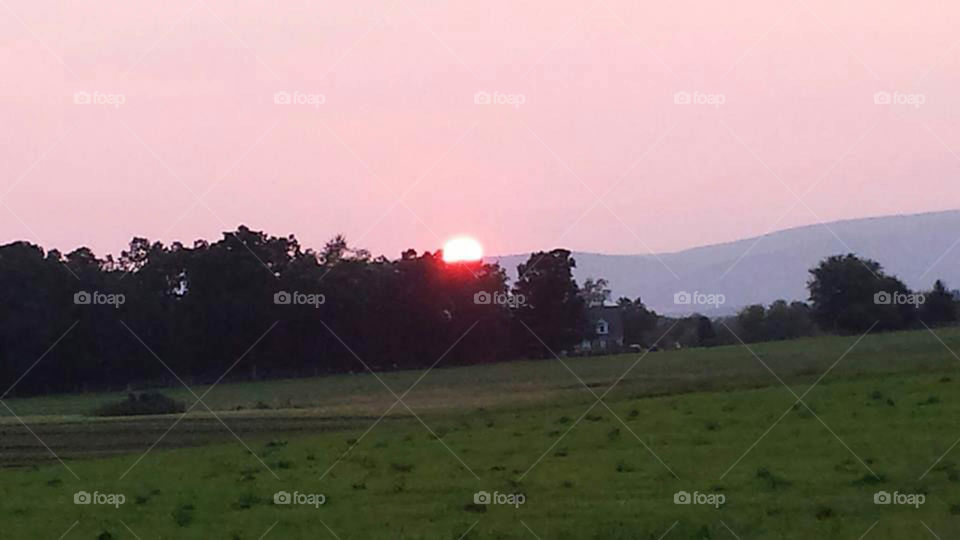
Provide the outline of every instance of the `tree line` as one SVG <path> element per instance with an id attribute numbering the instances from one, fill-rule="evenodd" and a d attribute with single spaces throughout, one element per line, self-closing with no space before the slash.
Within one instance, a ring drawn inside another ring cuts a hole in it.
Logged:
<path id="1" fill-rule="evenodd" d="M 589 306 L 610 302 L 605 280 L 586 280 L 581 288 L 572 276 L 576 263 L 569 251 L 561 249 L 534 253 L 518 269 L 518 279 L 511 285 L 503 268 L 483 262 L 445 264 L 441 252 L 404 251 L 397 259 L 374 257 L 337 236 L 317 251 L 301 246 L 294 236 L 277 237 L 242 226 L 214 242 L 199 239 L 190 246 L 134 238 L 119 255 L 99 258 L 86 247 L 65 254 L 22 241 L 0 246 L 0 385 L 9 396 L 174 385 L 179 377 L 190 384 L 317 375 L 482 363 L 522 358 L 547 358 L 567 352 L 594 333 L 585 315 Z M 956 301 L 939 281 L 920 306 L 907 303 L 912 293 L 897 278 L 885 275 L 879 264 L 849 255 L 829 258 L 811 271 L 810 303 L 778 301 L 769 306 L 748 306 L 736 317 L 712 319 L 700 314 L 681 318 L 665 317 L 646 307 L 640 298 L 617 300 L 623 321 L 624 347 L 709 346 L 800 337 L 820 333 L 856 333 L 871 327 L 887 330 L 953 323 L 957 320 Z"/>
<path id="2" fill-rule="evenodd" d="M 446 264 L 439 253 L 404 251 L 398 259 L 376 258 L 336 236 L 319 251 L 302 247 L 294 236 L 276 237 L 241 226 L 214 243 L 199 239 L 191 247 L 134 238 L 118 257 L 99 258 L 86 247 L 65 254 L 20 241 L 0 247 L 0 385 L 14 395 L 170 385 L 182 379 L 190 383 L 211 383 L 225 374 L 228 380 L 307 376 L 361 371 L 424 368 L 440 360 L 445 365 L 489 362 L 520 357 L 541 357 L 570 348 L 585 331 L 583 302 L 571 271 L 576 263 L 565 249 L 534 253 L 520 269 L 520 278 L 509 288 L 505 272 L 498 265 L 481 262 Z"/>

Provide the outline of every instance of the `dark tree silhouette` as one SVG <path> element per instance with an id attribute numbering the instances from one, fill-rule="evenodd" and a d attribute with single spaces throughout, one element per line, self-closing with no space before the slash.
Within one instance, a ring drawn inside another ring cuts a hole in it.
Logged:
<path id="1" fill-rule="evenodd" d="M 531 255 L 527 262 L 518 266 L 518 278 L 514 291 L 518 298 L 524 298 L 524 303 L 517 308 L 517 316 L 522 326 L 515 329 L 515 336 L 521 350 L 530 355 L 544 357 L 550 354 L 547 348 L 556 353 L 570 348 L 586 334 L 585 304 L 571 270 L 577 265 L 568 250 L 555 249 L 549 252 L 538 252 Z"/>
<path id="2" fill-rule="evenodd" d="M 894 330 L 909 327 L 916 319 L 916 306 L 895 300 L 913 294 L 898 278 L 885 275 L 880 264 L 868 259 L 862 259 L 852 254 L 832 256 L 821 262 L 819 266 L 811 270 L 811 279 L 808 283 L 813 318 L 824 331 L 844 334 L 864 332 L 876 323 L 877 330 Z"/>

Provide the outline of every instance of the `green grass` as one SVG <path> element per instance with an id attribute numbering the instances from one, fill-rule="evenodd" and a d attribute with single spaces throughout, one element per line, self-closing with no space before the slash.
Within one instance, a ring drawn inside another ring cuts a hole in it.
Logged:
<path id="1" fill-rule="evenodd" d="M 861 538 L 933 538 L 926 526 L 942 538 L 960 537 L 960 446 L 937 461 L 960 437 L 960 362 L 926 331 L 868 337 L 805 397 L 809 412 L 743 347 L 650 354 L 605 400 L 612 411 L 597 402 L 557 360 L 432 371 L 406 400 L 429 428 L 398 405 L 395 416 L 366 431 L 394 400 L 370 375 L 223 386 L 215 389 L 217 407 L 227 409 L 277 392 L 279 403 L 365 412 L 380 407 L 374 418 L 354 419 L 337 432 L 243 436 L 257 458 L 236 441 L 197 448 L 152 451 L 140 460 L 143 451 L 117 457 L 67 461 L 79 480 L 58 463 L 0 471 L 0 521 L 4 538 L 58 538 L 76 522 L 65 538 L 134 538 L 127 526 L 141 538 L 261 538 L 323 538 L 361 539 L 370 538 L 441 539 L 475 538 L 646 539 L 709 538 L 789 538 Z M 854 338 L 826 338 L 750 346 L 799 396 L 852 345 Z M 569 360 L 570 366 L 600 394 L 636 360 L 634 356 Z M 102 395 L 10 401 L 13 409 L 77 415 Z M 124 493 L 128 501 L 121 508 L 73 505 L 74 492 Z M 873 494 L 879 490 L 926 494 L 922 507 L 874 505 Z M 273 505 L 274 492 L 324 493 L 328 501 L 320 507 Z M 524 493 L 527 502 L 519 507 L 473 505 L 474 492 Z M 678 491 L 724 494 L 722 507 L 673 504 Z M 420 373 L 391 373 L 383 378 L 400 395 Z M 939 332 L 948 345 L 960 350 L 960 332 Z M 56 421 L 49 418 L 24 418 L 30 425 Z"/>
<path id="2" fill-rule="evenodd" d="M 776 382 L 763 362 L 785 380 L 815 380 L 852 346 L 858 337 L 825 337 L 749 345 L 762 362 L 741 346 L 648 353 L 617 386 L 616 391 L 634 395 L 648 395 L 765 386 Z M 405 401 L 418 411 L 463 409 L 535 402 L 582 392 L 582 386 L 562 364 L 553 359 L 450 368 L 440 366 L 423 379 Z M 363 373 L 350 375 L 218 385 L 203 400 L 216 411 L 257 410 L 259 405 L 275 409 L 301 408 L 329 416 L 379 415 L 396 400 L 375 377 Z M 914 331 L 867 336 L 830 372 L 833 378 L 865 374 L 955 371 L 960 376 L 960 362 L 928 331 Z M 4 401 L 20 416 L 49 416 L 59 418 L 87 415 L 103 404 L 126 399 L 125 392 L 44 396 Z M 637 361 L 638 354 L 603 357 L 569 358 L 564 362 L 585 381 L 600 388 L 610 385 Z M 422 370 L 382 373 L 377 376 L 399 395 L 422 376 Z M 938 336 L 952 349 L 960 352 L 960 328 L 937 329 Z M 179 386 L 161 390 L 164 394 L 189 404 L 195 401 L 186 389 Z M 206 393 L 208 386 L 198 385 L 191 388 L 199 395 Z M 4 408 L 0 408 L 0 418 L 11 414 Z"/>

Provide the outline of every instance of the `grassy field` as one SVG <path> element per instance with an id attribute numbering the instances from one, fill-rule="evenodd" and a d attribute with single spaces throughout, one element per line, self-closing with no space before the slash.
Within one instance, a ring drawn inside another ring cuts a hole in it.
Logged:
<path id="1" fill-rule="evenodd" d="M 403 399 L 413 412 L 397 404 L 382 421 L 377 421 L 397 400 L 371 375 L 216 386 L 205 400 L 243 442 L 208 413 L 190 413 L 144 458 L 144 452 L 177 421 L 177 415 L 130 420 L 85 418 L 84 414 L 115 395 L 81 395 L 10 400 L 6 402 L 66 463 L 61 465 L 15 417 L 0 422 L 0 464 L 34 464 L 0 470 L 0 536 L 7 538 L 336 538 L 458 539 L 463 538 L 657 539 L 662 538 L 960 538 L 960 447 L 951 448 L 960 436 L 960 362 L 944 345 L 960 351 L 960 330 L 942 330 L 938 339 L 926 331 L 868 336 L 844 357 L 856 338 L 824 338 L 750 346 L 759 358 L 743 347 L 654 353 L 637 362 L 637 356 L 566 359 L 575 376 L 556 360 L 433 370 Z M 274 493 L 324 494 L 324 505 L 274 505 Z M 121 506 L 73 504 L 77 491 L 125 496 Z M 401 396 L 423 373 L 401 372 L 381 375 L 385 384 Z M 523 495 L 523 505 L 476 504 L 477 491 Z M 674 504 L 678 491 L 696 493 L 722 505 Z M 877 491 L 889 492 L 923 505 L 873 504 Z M 633 364 L 637 366 L 598 403 L 597 399 Z M 186 389 L 165 392 L 186 401 Z M 829 374 L 809 389 L 839 359 Z"/>

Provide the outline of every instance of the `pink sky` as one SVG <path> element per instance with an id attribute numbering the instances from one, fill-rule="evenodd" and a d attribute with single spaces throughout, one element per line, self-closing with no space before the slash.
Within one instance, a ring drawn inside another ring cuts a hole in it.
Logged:
<path id="1" fill-rule="evenodd" d="M 295 233 L 304 245 L 317 247 L 337 232 L 373 252 L 396 256 L 403 248 L 435 249 L 456 233 L 474 235 L 494 254 L 556 247 L 613 253 L 668 251 L 762 234 L 769 230 L 846 218 L 960 208 L 960 3 L 832 0 L 717 2 L 538 1 L 438 2 L 431 0 L 272 3 L 207 0 L 67 2 L 39 0 L 0 1 L 0 119 L 0 242 L 24 239 L 64 250 L 87 244 L 100 254 L 119 252 L 134 235 L 170 242 L 216 237 L 241 223 L 279 235 Z M 722 95 L 721 106 L 673 103 L 677 91 Z M 275 104 L 275 91 L 322 95 L 323 104 Z M 123 96 L 120 106 L 74 103 L 77 91 Z M 514 95 L 521 105 L 474 103 L 477 91 Z M 878 90 L 922 105 L 874 103 Z"/>

